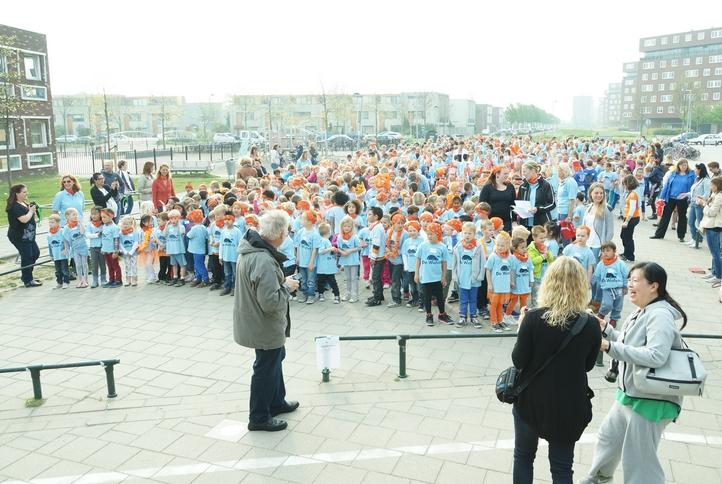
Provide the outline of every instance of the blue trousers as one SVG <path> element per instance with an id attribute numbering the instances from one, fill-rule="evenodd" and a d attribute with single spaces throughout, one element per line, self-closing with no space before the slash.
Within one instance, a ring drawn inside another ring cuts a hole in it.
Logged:
<path id="1" fill-rule="evenodd" d="M 621 288 L 614 288 L 612 289 L 601 289 L 601 303 L 599 311 L 599 314 L 603 316 L 610 314 L 610 319 L 618 321 L 621 317 L 621 313 L 624 299 Z"/>
<path id="2" fill-rule="evenodd" d="M 224 262 L 224 288 L 229 289 L 234 289 L 235 281 L 235 271 L 236 267 L 235 263 L 231 262 Z"/>
<path id="3" fill-rule="evenodd" d="M 284 406 L 286 392 L 283 378 L 282 363 L 285 357 L 285 346 L 276 349 L 268 350 L 255 349 L 256 358 L 253 364 L 253 372 L 250 389 L 249 419 L 250 423 L 265 423 L 271 418 L 271 409 Z"/>
<path id="4" fill-rule="evenodd" d="M 309 298 L 315 297 L 316 287 L 316 270 L 310 271 L 309 272 L 308 267 L 299 267 L 298 271 L 301 276 L 300 290 L 304 294 Z"/>
<path id="5" fill-rule="evenodd" d="M 689 205 L 688 214 L 688 224 L 693 241 L 701 242 L 703 238 L 699 232 L 696 227 L 696 223 L 702 222 L 703 214 L 703 207 L 700 206 L 693 202 Z"/>
<path id="6" fill-rule="evenodd" d="M 722 278 L 722 248 L 720 244 L 722 237 L 722 231 L 707 229 L 705 232 L 709 249 L 712 256 L 712 273 L 717 278 Z"/>
<path id="7" fill-rule="evenodd" d="M 460 300 L 459 305 L 459 312 L 460 316 L 464 317 L 468 316 L 475 317 L 477 313 L 477 295 L 479 288 L 477 287 L 472 287 L 468 289 L 459 288 L 459 296 Z"/>
<path id="8" fill-rule="evenodd" d="M 195 274 L 195 279 L 202 282 L 207 283 L 209 282 L 209 277 L 207 269 L 205 263 L 205 254 L 193 254 Z"/>

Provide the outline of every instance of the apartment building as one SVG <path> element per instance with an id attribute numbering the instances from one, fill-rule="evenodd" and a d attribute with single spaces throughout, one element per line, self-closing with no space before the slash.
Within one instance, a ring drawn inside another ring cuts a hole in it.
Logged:
<path id="1" fill-rule="evenodd" d="M 449 121 L 451 126 L 451 133 L 465 135 L 465 136 L 472 135 L 476 132 L 476 114 L 477 116 L 476 104 L 473 100 L 465 99 L 450 99 L 450 117 Z"/>
<path id="2" fill-rule="evenodd" d="M 629 129 L 638 129 L 643 125 L 649 127 L 679 127 L 685 123 L 689 110 L 693 113 L 701 106 L 720 104 L 722 89 L 722 28 L 705 29 L 643 38 L 639 40 L 640 60 L 634 63 L 625 63 L 624 67 L 625 77 L 623 83 L 622 124 Z"/>
<path id="3" fill-rule="evenodd" d="M 621 124 L 622 90 L 622 83 L 610 83 L 600 102 L 600 122 L 602 126 L 618 126 Z"/>
<path id="4" fill-rule="evenodd" d="M 46 35 L 2 25 L 0 26 L 0 171 L 5 172 L 9 169 L 13 176 L 57 171 L 53 123 L 53 112 Z"/>

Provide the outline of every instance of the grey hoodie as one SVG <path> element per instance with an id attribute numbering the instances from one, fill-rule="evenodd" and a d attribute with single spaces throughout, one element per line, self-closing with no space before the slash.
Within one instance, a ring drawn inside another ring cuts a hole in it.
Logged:
<path id="1" fill-rule="evenodd" d="M 237 344 L 245 347 L 264 350 L 276 349 L 283 346 L 290 330 L 289 303 L 290 295 L 284 284 L 285 280 L 280 264 L 274 256 L 277 252 L 254 231 L 248 231 L 247 235 L 239 244 L 236 271 L 234 310 L 234 339 Z"/>
<path id="2" fill-rule="evenodd" d="M 677 310 L 664 300 L 660 300 L 647 305 L 644 309 L 639 309 L 628 317 L 620 330 L 616 330 L 609 323 L 602 332 L 603 336 L 611 343 L 608 353 L 611 357 L 620 361 L 620 376 L 618 380 L 618 387 L 624 391 L 629 397 L 666 401 L 682 406 L 682 397 L 649 394 L 640 392 L 636 387 L 633 380 L 634 371 L 641 367 L 650 368 L 658 368 L 665 364 L 673 348 L 682 348 L 680 332 L 675 322 L 681 315 Z"/>

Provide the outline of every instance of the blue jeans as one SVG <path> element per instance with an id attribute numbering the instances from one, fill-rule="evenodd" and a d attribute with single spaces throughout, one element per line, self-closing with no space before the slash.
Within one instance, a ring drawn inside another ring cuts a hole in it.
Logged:
<path id="1" fill-rule="evenodd" d="M 234 289 L 235 281 L 235 271 L 236 267 L 235 263 L 231 262 L 224 262 L 223 266 L 224 270 L 224 289 Z"/>
<path id="2" fill-rule="evenodd" d="M 472 287 L 468 289 L 459 288 L 459 296 L 460 300 L 459 305 L 459 313 L 461 317 L 467 317 L 465 316 L 475 317 L 477 312 L 477 297 L 478 287 Z"/>
<path id="3" fill-rule="evenodd" d="M 195 274 L 195 279 L 202 282 L 207 283 L 209 282 L 209 276 L 205 264 L 205 254 L 193 254 Z"/>
<path id="4" fill-rule="evenodd" d="M 55 272 L 56 280 L 57 284 L 65 284 L 69 283 L 69 268 L 67 259 L 59 259 L 54 261 L 55 268 Z"/>
<path id="5" fill-rule="evenodd" d="M 601 289 L 601 303 L 599 311 L 599 314 L 603 316 L 610 314 L 610 319 L 617 321 L 621 318 L 621 312 L 622 310 L 624 297 L 621 288 L 615 288 L 611 289 Z"/>
<path id="6" fill-rule="evenodd" d="M 309 272 L 308 267 L 299 267 L 298 271 L 301 277 L 300 289 L 302 294 L 305 294 L 307 298 L 311 298 L 315 297 L 316 287 L 316 270 L 310 271 Z"/>
<path id="7" fill-rule="evenodd" d="M 701 242 L 703 238 L 697 229 L 695 224 L 701 222 L 703 215 L 703 208 L 695 203 L 691 203 L 691 204 L 688 210 L 688 224 L 693 241 Z"/>
<path id="8" fill-rule="evenodd" d="M 513 480 L 513 484 L 533 484 L 533 466 L 538 445 L 538 434 L 522 420 L 514 406 L 513 410 L 515 437 Z M 573 484 L 573 473 L 572 469 L 575 443 L 561 443 L 549 442 L 548 453 L 553 484 Z"/>
<path id="9" fill-rule="evenodd" d="M 271 409 L 284 406 L 286 392 L 283 378 L 282 363 L 285 357 L 285 346 L 276 349 L 268 350 L 255 349 L 256 358 L 253 364 L 253 374 L 251 378 L 249 413 L 249 422 L 254 423 L 264 423 L 271 419 Z"/>
<path id="10" fill-rule="evenodd" d="M 707 229 L 706 232 L 707 243 L 712 257 L 712 273 L 717 278 L 722 278 L 722 248 L 720 244 L 722 237 L 722 231 Z"/>
<path id="11" fill-rule="evenodd" d="M 21 280 L 26 285 L 33 281 L 33 271 L 35 262 L 36 262 L 40 255 L 40 251 L 36 241 L 27 241 L 15 238 L 10 239 L 10 240 L 17 250 L 20 256 L 20 263 L 23 268 L 21 272 Z"/>

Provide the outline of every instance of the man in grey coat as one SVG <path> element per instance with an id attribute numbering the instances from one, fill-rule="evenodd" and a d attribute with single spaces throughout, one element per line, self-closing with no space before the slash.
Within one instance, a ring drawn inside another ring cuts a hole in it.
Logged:
<path id="1" fill-rule="evenodd" d="M 278 431 L 287 428 L 287 421 L 275 418 L 279 414 L 292 412 L 298 408 L 299 402 L 285 400 L 285 386 L 283 378 L 282 362 L 285 356 L 285 339 L 290 336 L 290 315 L 289 306 L 290 292 L 297 290 L 299 283 L 292 276 L 284 277 L 282 265 L 287 258 L 277 250 L 287 237 L 290 220 L 288 214 L 282 210 L 270 210 L 260 217 L 258 232 L 249 229 L 239 246 L 236 272 L 234 306 L 234 339 L 240 346 L 256 349 L 250 393 L 248 430 Z"/>

